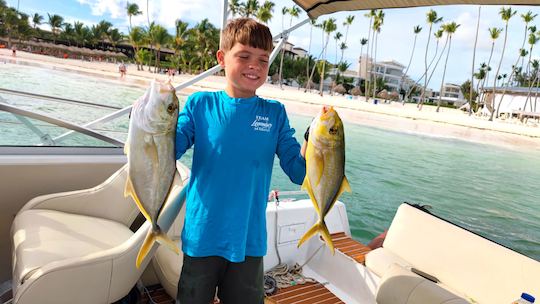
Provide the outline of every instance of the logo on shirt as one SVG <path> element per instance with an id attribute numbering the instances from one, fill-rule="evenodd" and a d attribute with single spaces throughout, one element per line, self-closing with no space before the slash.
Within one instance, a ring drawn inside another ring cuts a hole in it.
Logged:
<path id="1" fill-rule="evenodd" d="M 270 132 L 271 126 L 272 128 L 272 123 L 269 122 L 269 118 L 264 116 L 259 116 L 257 115 L 254 121 L 251 125 L 254 129 L 255 131 Z"/>

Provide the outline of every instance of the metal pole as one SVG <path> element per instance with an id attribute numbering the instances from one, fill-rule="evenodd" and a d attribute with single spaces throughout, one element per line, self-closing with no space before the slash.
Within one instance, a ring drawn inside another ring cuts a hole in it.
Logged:
<path id="1" fill-rule="evenodd" d="M 225 28 L 227 24 L 228 10 L 228 0 L 223 0 L 222 3 L 222 25 L 220 33 L 220 41 L 219 48 L 221 48 L 222 33 Z"/>

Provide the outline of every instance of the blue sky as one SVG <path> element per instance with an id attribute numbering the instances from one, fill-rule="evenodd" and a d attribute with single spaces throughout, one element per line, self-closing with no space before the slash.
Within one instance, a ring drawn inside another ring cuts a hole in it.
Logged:
<path id="1" fill-rule="evenodd" d="M 395 60 L 405 65 L 408 63 L 414 39 L 413 27 L 419 25 L 423 28 L 418 37 L 415 54 L 408 74 L 414 79 L 418 78 L 424 71 L 424 56 L 428 31 L 425 21 L 426 13 L 431 7 L 396 9 L 385 10 L 385 21 L 379 36 L 378 45 L 377 60 Z M 90 25 L 104 19 L 111 22 L 123 32 L 127 32 L 128 19 L 124 9 L 126 0 L 56 0 L 52 1 L 34 0 L 19 0 L 19 9 L 29 14 L 38 13 L 47 18 L 47 13 L 62 15 L 67 22 L 78 20 Z M 445 81 L 460 84 L 470 78 L 474 39 L 478 10 L 478 6 L 438 6 L 433 8 L 443 18 L 443 22 L 454 21 L 461 25 L 452 39 L 452 46 Z M 220 26 L 221 0 L 149 0 L 150 19 L 165 26 L 173 33 L 174 20 L 180 19 L 193 25 L 207 17 L 214 25 Z M 365 11 L 342 12 L 320 17 L 319 22 L 330 17 L 337 19 L 338 29 L 344 36 L 346 29 L 342 24 L 347 15 L 355 15 L 355 20 L 349 30 L 347 42 L 348 47 L 343 58 L 351 64 L 350 69 L 357 70 L 360 51 L 360 39 L 368 36 L 369 19 L 364 17 Z M 515 62 L 524 37 L 524 24 L 519 15 L 530 10 L 534 13 L 540 13 L 540 7 L 514 6 L 518 13 L 510 20 L 507 46 L 501 72 L 509 74 L 510 68 Z M 476 59 L 476 66 L 488 60 L 491 46 L 491 41 L 488 34 L 488 27 L 505 27 L 498 14 L 501 6 L 483 6 L 482 10 Z M 293 6 L 293 1 L 277 0 L 273 18 L 268 24 L 274 35 L 282 30 L 281 8 Z M 306 25 L 290 35 L 290 42 L 307 50 L 309 46 L 310 26 Z M 146 6 L 147 0 L 131 0 L 139 5 L 144 14 L 133 18 L 133 25 L 147 25 Z M 320 30 L 314 28 L 311 49 L 311 54 L 318 55 L 323 44 Z M 504 34 L 496 42 L 492 62 L 493 74 L 499 62 Z M 438 91 L 442 76 L 444 56 L 429 86 Z M 335 43 L 331 38 L 327 55 L 329 61 L 335 62 Z M 432 38 L 428 55 L 430 59 L 435 49 L 435 44 Z M 293 24 L 307 18 L 303 12 L 298 19 L 293 20 Z M 8 5 L 17 7 L 17 0 L 7 0 Z M 531 24 L 540 26 L 540 15 Z M 539 50 L 533 50 L 533 58 L 538 58 Z M 286 16 L 284 20 L 286 27 L 290 22 L 290 17 Z"/>

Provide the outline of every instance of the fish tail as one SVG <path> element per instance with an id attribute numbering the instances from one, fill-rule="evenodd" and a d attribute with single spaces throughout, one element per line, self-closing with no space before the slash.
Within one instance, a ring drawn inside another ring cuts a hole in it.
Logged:
<path id="1" fill-rule="evenodd" d="M 333 255 L 335 251 L 332 239 L 327 227 L 324 221 L 320 221 L 313 225 L 304 235 L 300 240 L 297 246 L 298 247 L 299 247 L 305 242 L 315 235 L 316 233 L 320 233 L 328 247 L 329 247 Z"/>
<path id="2" fill-rule="evenodd" d="M 156 237 L 159 243 L 168 247 L 177 254 L 180 254 L 180 250 L 176 242 L 170 239 L 166 233 L 160 232 Z"/>
<path id="3" fill-rule="evenodd" d="M 175 242 L 170 239 L 166 234 L 161 231 L 155 232 L 157 231 L 150 230 L 147 235 L 141 247 L 137 256 L 136 262 L 136 266 L 138 269 L 152 248 L 155 242 L 158 241 L 158 243 L 165 245 L 177 254 L 179 254 L 180 250 Z"/>
<path id="4" fill-rule="evenodd" d="M 136 267 L 139 268 L 142 263 L 142 262 L 148 254 L 153 246 L 156 240 L 156 234 L 153 230 L 149 230 L 142 244 L 137 256 L 136 261 Z"/>

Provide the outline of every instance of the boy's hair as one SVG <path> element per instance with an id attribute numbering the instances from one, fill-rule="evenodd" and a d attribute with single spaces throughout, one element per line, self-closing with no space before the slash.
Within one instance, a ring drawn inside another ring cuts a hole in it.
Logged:
<path id="1" fill-rule="evenodd" d="M 230 21 L 222 32 L 222 36 L 220 48 L 221 50 L 226 51 L 231 50 L 235 43 L 239 43 L 271 52 L 273 48 L 273 41 L 271 33 L 268 27 L 250 18 L 239 18 Z"/>

